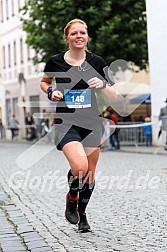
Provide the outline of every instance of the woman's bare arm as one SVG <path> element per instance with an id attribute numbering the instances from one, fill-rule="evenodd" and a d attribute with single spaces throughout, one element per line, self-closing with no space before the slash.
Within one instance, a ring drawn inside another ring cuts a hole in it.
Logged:
<path id="1" fill-rule="evenodd" d="M 51 77 L 50 79 L 46 74 L 43 74 L 40 84 L 41 89 L 46 93 L 47 93 L 47 90 L 50 85 L 51 85 L 52 81 Z"/>
<path id="2" fill-rule="evenodd" d="M 52 79 L 50 78 L 45 74 L 44 74 L 41 80 L 40 85 L 41 88 L 46 94 L 47 92 L 48 87 L 52 84 Z M 63 98 L 63 94 L 58 90 L 54 90 L 52 93 L 51 98 L 51 100 L 56 102 L 61 100 Z"/>

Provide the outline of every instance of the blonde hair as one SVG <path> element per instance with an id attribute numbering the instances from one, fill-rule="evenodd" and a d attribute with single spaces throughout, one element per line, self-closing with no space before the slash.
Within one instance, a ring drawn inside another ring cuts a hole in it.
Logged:
<path id="1" fill-rule="evenodd" d="M 79 23 L 84 25 L 87 31 L 88 31 L 88 28 L 86 22 L 80 19 L 74 18 L 76 19 L 73 19 L 67 23 L 64 29 L 64 39 L 67 44 L 66 40 L 69 33 L 69 31 L 70 27 L 74 24 Z M 89 41 L 89 38 L 88 39 Z"/>

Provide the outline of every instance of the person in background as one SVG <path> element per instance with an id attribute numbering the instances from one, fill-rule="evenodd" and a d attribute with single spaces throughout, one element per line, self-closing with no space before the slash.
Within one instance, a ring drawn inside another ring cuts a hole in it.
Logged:
<path id="1" fill-rule="evenodd" d="M 166 105 L 166 106 L 165 106 L 160 109 L 159 120 L 160 129 L 158 133 L 158 137 L 159 139 L 162 133 L 162 121 L 164 116 L 167 116 L 167 99 L 167 97 L 165 101 Z M 166 130 L 167 132 L 167 129 Z"/>
<path id="2" fill-rule="evenodd" d="M 42 116 L 40 124 L 41 122 L 41 137 L 44 137 L 49 131 L 49 117 L 48 119 L 49 114 L 47 113 L 45 109 L 42 110 Z"/>
<path id="3" fill-rule="evenodd" d="M 152 146 L 152 128 L 151 121 L 150 117 L 146 117 L 145 120 L 146 123 L 151 123 L 147 125 L 144 125 L 144 133 L 146 142 L 146 146 L 148 147 Z"/>
<path id="4" fill-rule="evenodd" d="M 167 121 L 167 97 L 165 101 L 166 105 L 166 106 L 162 107 L 160 110 L 159 118 L 160 128 L 158 135 L 158 139 L 162 133 L 163 129 L 166 133 L 166 139 L 164 149 L 167 150 L 167 128 L 166 124 L 167 125 L 166 121 Z"/>
<path id="5" fill-rule="evenodd" d="M 119 136 L 120 129 L 117 127 L 118 123 L 118 120 L 116 115 L 114 111 L 111 107 L 108 107 L 107 110 L 109 114 L 109 118 L 112 122 L 112 126 L 114 124 L 116 126 L 113 133 L 111 133 L 110 138 L 110 143 L 112 148 L 115 149 L 120 149 L 120 145 Z"/>
<path id="6" fill-rule="evenodd" d="M 159 120 L 163 120 L 162 119 L 163 116 L 167 116 L 167 115 L 167 97 L 165 101 L 166 105 L 166 106 L 165 106 L 160 109 Z"/>
<path id="7" fill-rule="evenodd" d="M 14 114 L 13 114 L 9 121 L 9 128 L 11 131 L 12 142 L 14 139 L 14 137 L 18 135 L 18 132 L 19 128 L 18 127 L 19 123 L 16 119 Z"/>
<path id="8" fill-rule="evenodd" d="M 48 133 L 49 129 L 49 113 L 46 112 L 46 108 L 45 110 L 44 108 L 40 114 L 40 116 L 37 120 L 37 134 L 39 139 L 43 137 Z"/>
<path id="9" fill-rule="evenodd" d="M 103 136 L 101 140 L 101 144 L 100 148 L 103 149 L 108 149 L 110 146 L 110 140 L 109 138 L 110 134 L 110 130 L 109 126 L 110 124 L 109 111 L 107 111 L 107 107 L 105 105 L 103 108 L 103 112 L 99 115 L 104 118 L 103 122 L 104 130 L 105 130 Z"/>
<path id="10" fill-rule="evenodd" d="M 35 128 L 34 124 L 35 125 L 34 119 L 30 112 L 28 112 L 25 118 L 26 132 L 26 139 L 31 141 L 32 140 L 36 138 L 36 133 Z"/>
<path id="11" fill-rule="evenodd" d="M 2 140 L 3 138 L 3 128 L 4 130 L 3 124 L 1 118 L 0 120 L 0 136 Z"/>

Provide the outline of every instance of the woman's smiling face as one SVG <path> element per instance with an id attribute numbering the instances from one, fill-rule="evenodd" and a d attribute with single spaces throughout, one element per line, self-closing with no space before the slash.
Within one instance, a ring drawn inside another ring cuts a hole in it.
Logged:
<path id="1" fill-rule="evenodd" d="M 74 25 L 73 23 L 69 29 L 68 34 L 66 38 L 66 42 L 68 43 L 70 49 L 81 49 L 86 48 L 88 40 L 88 35 L 86 27 L 85 28 L 84 24 L 78 23 L 74 23 Z"/>

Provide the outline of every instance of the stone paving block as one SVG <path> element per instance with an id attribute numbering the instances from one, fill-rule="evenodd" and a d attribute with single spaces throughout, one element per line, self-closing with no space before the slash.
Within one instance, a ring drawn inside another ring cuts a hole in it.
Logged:
<path id="1" fill-rule="evenodd" d="M 45 247 L 41 248 L 33 248 L 32 247 L 31 252 L 53 252 L 53 250 Z M 63 250 L 59 250 L 59 252 L 63 252 Z M 54 252 L 55 252 L 55 251 L 54 250 Z"/>
<path id="2" fill-rule="evenodd" d="M 17 212 L 18 210 L 14 204 L 9 204 L 11 205 L 5 205 L 2 207 L 10 213 L 10 211 L 13 212 L 13 211 Z"/>
<path id="3" fill-rule="evenodd" d="M 41 240 L 41 238 L 34 230 L 33 232 L 23 233 L 22 236 L 26 241 L 27 243 L 32 241 Z"/>
<path id="4" fill-rule="evenodd" d="M 5 232 L 3 231 L 1 232 L 0 230 L 0 238 L 1 236 L 2 235 L 7 235 L 5 236 L 12 235 L 14 233 L 13 230 L 10 230 L 6 231 Z"/>
<path id="5" fill-rule="evenodd" d="M 13 239 L 17 237 L 18 236 L 14 233 L 11 234 L 10 233 L 7 237 L 5 234 L 0 235 L 0 239 Z"/>
<path id="6" fill-rule="evenodd" d="M 17 247 L 18 246 L 15 247 L 3 246 L 2 250 L 3 249 L 2 251 L 5 252 L 27 252 L 27 250 L 23 248 Z"/>
<path id="7" fill-rule="evenodd" d="M 38 241 L 31 241 L 27 243 L 28 248 L 32 249 L 33 248 L 43 248 L 41 247 L 45 248 L 43 247 L 48 247 L 46 243 L 45 242 L 41 240 L 36 240 Z"/>
<path id="8" fill-rule="evenodd" d="M 14 237 L 12 240 L 6 239 L 5 238 L 1 239 L 0 238 L 1 244 L 1 246 L 4 252 L 11 251 L 13 249 L 15 249 L 15 251 L 26 251 L 26 249 L 22 242 L 18 237 Z"/>
<path id="9" fill-rule="evenodd" d="M 58 247 L 60 246 L 56 247 L 58 246 L 54 246 L 52 247 L 54 252 L 61 252 L 59 251 L 63 252 L 67 252 L 69 250 L 67 250 L 62 246 Z M 39 252 L 40 252 L 40 251 L 39 250 Z"/>
<path id="10" fill-rule="evenodd" d="M 25 224 L 26 225 L 22 224 L 18 226 L 17 229 L 17 233 L 19 234 L 33 232 L 34 230 L 32 226 Z"/>
<path id="11" fill-rule="evenodd" d="M 15 211 L 10 211 L 9 214 L 10 218 L 13 219 L 18 218 L 22 218 L 23 214 L 18 210 L 17 211 L 13 210 Z"/>
<path id="12" fill-rule="evenodd" d="M 18 218 L 12 218 L 12 220 L 17 226 L 22 225 L 23 225 L 27 224 L 27 220 L 26 219 L 21 217 L 16 217 Z"/>

